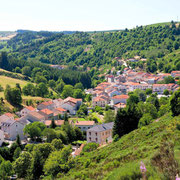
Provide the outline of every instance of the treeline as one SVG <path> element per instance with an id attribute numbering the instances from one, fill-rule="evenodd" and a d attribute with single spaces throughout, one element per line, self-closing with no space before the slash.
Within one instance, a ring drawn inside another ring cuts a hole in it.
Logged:
<path id="1" fill-rule="evenodd" d="M 87 72 L 79 71 L 70 67 L 62 70 L 61 71 L 53 68 L 45 64 L 41 63 L 37 61 L 29 61 L 17 59 L 13 57 L 9 56 L 8 58 L 7 53 L 3 52 L 2 52 L 0 56 L 0 67 L 9 71 L 15 72 L 18 73 L 22 73 L 26 78 L 27 79 L 31 80 L 31 82 L 36 82 L 34 83 L 38 84 L 42 83 L 50 87 L 58 93 L 62 93 L 64 85 L 69 85 L 74 86 L 79 83 L 83 86 L 79 89 L 90 88 L 92 84 L 91 79 L 92 74 L 91 74 Z"/>
<path id="2" fill-rule="evenodd" d="M 178 70 L 180 65 L 179 64 L 179 53 L 176 53 L 180 46 L 180 26 L 173 22 L 163 25 L 141 26 L 133 29 L 116 32 L 110 32 L 92 33 L 92 34 L 81 32 L 77 32 L 73 34 L 68 35 L 62 34 L 64 33 L 55 34 L 51 36 L 20 47 L 13 52 L 12 51 L 12 56 L 14 56 L 24 60 L 36 60 L 44 63 L 59 64 L 72 64 L 77 66 L 86 64 L 89 67 L 98 67 L 102 65 L 107 64 L 115 65 L 117 64 L 113 59 L 114 57 L 127 58 L 131 58 L 137 55 L 149 59 L 147 63 L 140 62 L 138 63 L 133 63 L 130 65 L 142 68 L 146 64 L 145 68 L 151 72 L 155 72 L 158 70 L 167 72 L 170 69 Z M 173 54 L 170 59 L 165 56 L 169 54 Z M 17 39 L 17 43 L 19 42 Z"/>

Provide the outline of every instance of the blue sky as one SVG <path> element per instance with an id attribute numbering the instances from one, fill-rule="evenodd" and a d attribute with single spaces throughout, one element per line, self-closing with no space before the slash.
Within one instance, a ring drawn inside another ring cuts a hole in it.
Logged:
<path id="1" fill-rule="evenodd" d="M 172 20 L 176 21 L 178 16 L 180 21 L 180 0 L 87 0 L 21 0 L 0 0 L 0 31 L 7 30 L 27 29 L 34 30 L 47 30 L 51 31 L 74 30 L 84 31 L 95 30 L 107 30 L 116 29 L 133 28 L 133 27 L 161 22 L 167 22 Z"/>

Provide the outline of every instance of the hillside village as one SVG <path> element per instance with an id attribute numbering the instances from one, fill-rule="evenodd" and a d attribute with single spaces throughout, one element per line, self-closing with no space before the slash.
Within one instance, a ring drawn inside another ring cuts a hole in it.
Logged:
<path id="1" fill-rule="evenodd" d="M 106 82 L 103 82 L 93 89 L 90 89 L 86 90 L 86 93 L 92 94 L 92 103 L 93 107 L 97 106 L 104 107 L 107 105 L 109 105 L 115 109 L 122 108 L 126 106 L 126 102 L 128 98 L 129 98 L 128 93 L 137 89 L 143 90 L 144 91 L 147 89 L 152 89 L 152 93 L 156 93 L 159 95 L 163 95 L 164 90 L 168 90 L 169 92 L 173 92 L 179 89 L 179 85 L 175 83 L 178 82 L 166 84 L 157 84 L 162 81 L 167 77 L 172 76 L 173 78 L 178 77 L 180 77 L 180 71 L 173 71 L 170 73 L 160 73 L 156 75 L 154 74 L 143 72 L 137 72 L 134 70 L 127 68 L 126 67 L 121 75 L 119 75 L 115 76 L 111 74 L 112 75 L 106 75 Z"/>
<path id="2" fill-rule="evenodd" d="M 98 106 L 103 107 L 108 105 L 115 110 L 116 113 L 119 108 L 125 108 L 127 100 L 129 97 L 128 93 L 137 89 L 140 89 L 144 91 L 147 89 L 152 89 L 152 92 L 157 94 L 161 96 L 166 88 L 169 92 L 173 92 L 179 89 L 179 85 L 175 83 L 165 84 L 158 84 L 158 82 L 163 81 L 165 77 L 172 76 L 173 78 L 180 77 L 180 71 L 173 71 L 170 73 L 160 73 L 156 75 L 148 73 L 142 72 L 137 72 L 134 70 L 127 68 L 125 68 L 122 74 L 115 76 L 111 74 L 105 77 L 106 81 L 101 83 L 93 89 L 89 89 L 85 90 L 86 94 L 92 94 L 92 107 L 88 107 L 90 108 Z M 83 103 L 83 99 L 77 99 L 70 97 L 63 100 L 61 98 L 39 103 L 36 108 L 31 106 L 25 107 L 20 111 L 15 114 L 20 118 L 15 118 L 13 114 L 9 113 L 6 113 L 0 116 L 1 131 L 0 136 L 0 146 L 4 140 L 9 140 L 14 141 L 19 133 L 21 140 L 27 139 L 24 135 L 23 130 L 26 125 L 37 121 L 42 122 L 47 126 L 45 127 L 50 127 L 53 119 L 58 127 L 64 124 L 63 118 L 66 112 L 70 118 L 71 116 L 75 116 L 77 111 Z M 76 120 L 75 122 L 71 120 L 69 123 L 74 126 L 78 127 L 82 131 L 87 131 L 86 138 L 87 142 L 95 142 L 101 144 L 105 144 L 107 141 L 110 142 L 112 141 L 112 132 L 113 124 L 109 125 L 107 124 L 98 125 L 93 121 L 80 121 Z M 103 135 L 98 133 L 103 131 Z"/>

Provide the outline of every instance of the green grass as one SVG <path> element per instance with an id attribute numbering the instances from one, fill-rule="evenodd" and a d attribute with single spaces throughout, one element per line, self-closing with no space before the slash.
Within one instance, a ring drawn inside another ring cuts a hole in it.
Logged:
<path id="1" fill-rule="evenodd" d="M 69 118 L 69 120 L 78 121 L 76 120 L 81 121 L 86 121 L 86 119 L 82 118 Z"/>
<path id="2" fill-rule="evenodd" d="M 146 176 L 147 174 L 147 179 L 165 179 L 167 175 L 174 177 L 175 173 L 169 168 L 174 166 L 174 161 L 179 159 L 180 150 L 179 145 L 180 147 L 180 131 L 176 129 L 176 124 L 180 122 L 180 116 L 174 118 L 169 114 L 165 115 L 160 120 L 140 129 L 135 130 L 128 134 L 122 137 L 119 141 L 115 142 L 91 152 L 87 153 L 83 153 L 80 157 L 75 158 L 75 167 L 70 170 L 62 179 L 100 179 L 106 179 L 110 180 L 119 179 L 141 179 L 140 162 L 143 161 L 147 169 Z M 173 170 L 180 171 L 179 167 L 175 166 Z M 173 152 L 176 152 L 174 157 Z"/>

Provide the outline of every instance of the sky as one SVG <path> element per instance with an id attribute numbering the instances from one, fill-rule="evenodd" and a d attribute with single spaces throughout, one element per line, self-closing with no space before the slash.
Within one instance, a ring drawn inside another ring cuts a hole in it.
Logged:
<path id="1" fill-rule="evenodd" d="M 18 29 L 24 29 L 40 31 L 40 30 L 57 31 L 67 31 L 65 30 L 74 31 L 87 31 L 110 30 L 116 30 L 128 28 L 133 28 L 137 26 L 157 23 L 164 22 L 169 22 L 172 20 L 177 21 L 177 16 L 180 22 L 180 0 L 0 0 L 0 31 L 14 31 Z"/>

